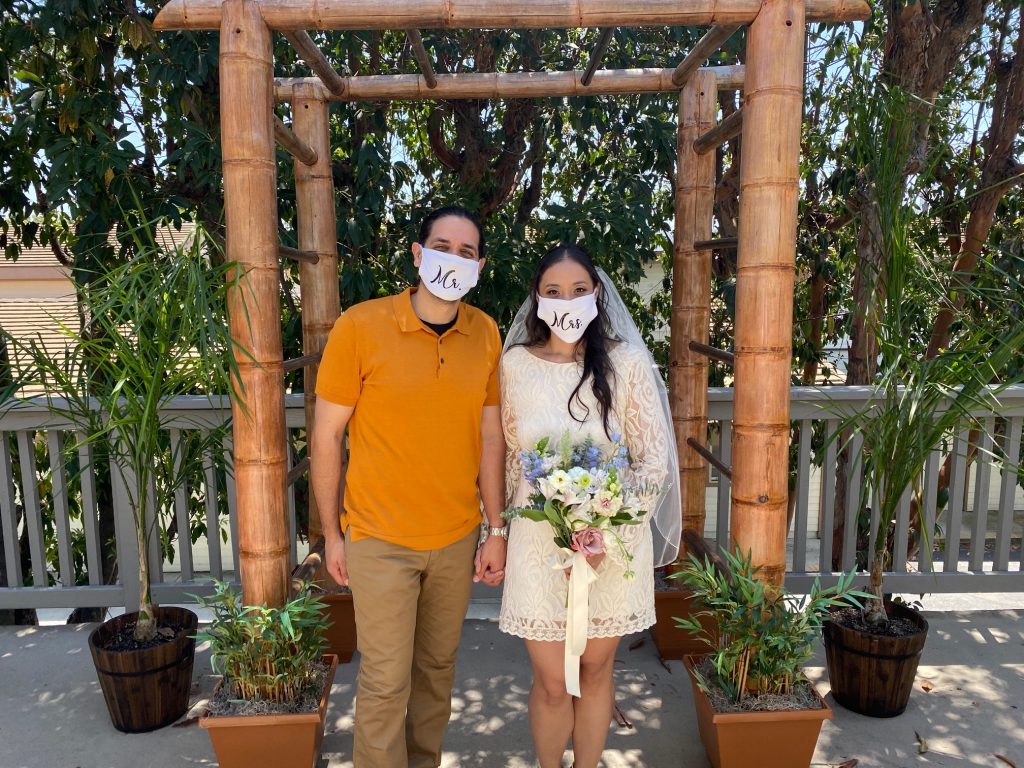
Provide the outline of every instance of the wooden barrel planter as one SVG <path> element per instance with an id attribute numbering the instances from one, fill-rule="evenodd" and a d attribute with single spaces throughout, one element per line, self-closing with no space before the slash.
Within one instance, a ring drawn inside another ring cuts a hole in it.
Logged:
<path id="1" fill-rule="evenodd" d="M 909 620 L 919 628 L 919 632 L 901 637 L 878 636 L 848 627 L 834 621 L 824 623 L 823 633 L 827 664 L 833 697 L 837 703 L 855 712 L 872 717 L 893 717 L 903 713 L 908 704 L 920 658 L 927 636 L 928 624 L 921 614 L 904 605 L 886 604 L 890 616 Z"/>
<path id="2" fill-rule="evenodd" d="M 114 727 L 122 732 L 139 733 L 151 731 L 168 725 L 182 716 L 188 708 L 195 648 L 195 635 L 198 624 L 197 615 L 186 609 L 174 607 L 155 608 L 158 626 L 180 626 L 173 640 L 139 650 L 112 650 L 105 648 L 111 637 L 126 626 L 134 623 L 135 613 L 115 617 L 98 626 L 89 636 L 89 645 L 100 685 Z"/>

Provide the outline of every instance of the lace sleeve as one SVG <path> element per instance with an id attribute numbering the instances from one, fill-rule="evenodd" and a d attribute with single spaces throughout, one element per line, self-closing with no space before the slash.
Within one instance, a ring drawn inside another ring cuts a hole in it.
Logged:
<path id="1" fill-rule="evenodd" d="M 651 515 L 668 481 L 669 428 L 660 403 L 656 380 L 648 368 L 647 356 L 634 350 L 626 350 L 616 371 L 618 379 L 616 386 L 624 388 L 618 398 L 622 438 L 628 450 L 631 466 L 627 482 L 635 501 L 636 507 L 644 512 L 645 524 L 623 526 L 620 535 L 628 549 L 633 547 L 650 523 Z"/>
<path id="2" fill-rule="evenodd" d="M 506 498 L 506 507 L 513 502 L 518 481 L 521 475 L 519 453 L 521 449 L 519 443 L 517 425 L 510 404 L 510 391 L 512 387 L 511 376 L 511 367 L 506 362 L 508 356 L 503 356 L 500 367 L 501 415 L 502 426 L 506 444 L 506 469 L 505 476 Z"/>

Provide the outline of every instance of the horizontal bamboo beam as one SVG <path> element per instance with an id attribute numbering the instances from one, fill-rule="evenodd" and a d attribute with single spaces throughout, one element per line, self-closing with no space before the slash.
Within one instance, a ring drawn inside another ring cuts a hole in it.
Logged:
<path id="1" fill-rule="evenodd" d="M 431 61 L 424 45 L 421 34 L 418 29 L 413 29 L 406 30 L 412 49 L 413 54 L 420 69 L 427 87 L 431 89 L 435 88 L 437 84 L 437 78 Z"/>
<path id="2" fill-rule="evenodd" d="M 739 29 L 741 25 L 721 25 L 713 27 L 704 35 L 676 68 L 671 79 L 676 86 L 681 87 L 685 84 L 687 78 L 694 72 L 713 54 Z"/>
<path id="3" fill-rule="evenodd" d="M 275 114 L 274 119 L 274 136 L 277 143 L 299 161 L 306 165 L 311 166 L 317 163 L 318 157 L 315 150 L 296 136 L 292 130 Z"/>
<path id="4" fill-rule="evenodd" d="M 306 456 L 288 471 L 287 478 L 287 484 L 290 486 L 294 484 L 309 468 L 310 464 L 310 457 Z"/>
<path id="5" fill-rule="evenodd" d="M 601 30 L 601 34 L 588 62 L 587 67 L 581 79 L 582 85 L 589 86 L 592 79 L 606 52 L 612 38 L 614 32 L 614 28 L 606 28 Z"/>
<path id="6" fill-rule="evenodd" d="M 273 30 L 318 29 L 361 30 L 423 28 L 432 29 L 477 29 L 500 28 L 516 29 L 749 24 L 759 15 L 763 0 L 645 0 L 641 4 L 619 0 L 405 0 L 385 4 L 378 0 L 319 0 L 301 3 L 294 0 L 261 0 L 259 7 L 263 21 Z M 220 27 L 223 0 L 169 0 L 153 21 L 156 30 L 214 30 Z M 807 22 L 834 22 L 864 20 L 871 14 L 868 0 L 804 0 Z"/>
<path id="7" fill-rule="evenodd" d="M 320 259 L 319 255 L 314 252 L 301 250 L 283 245 L 279 245 L 279 254 L 281 258 L 288 258 L 313 264 L 319 263 Z"/>
<path id="8" fill-rule="evenodd" d="M 730 365 L 734 363 L 735 357 L 734 353 L 694 341 L 689 341 L 688 348 L 692 351 L 705 355 L 708 357 Z"/>
<path id="9" fill-rule="evenodd" d="M 720 473 L 731 480 L 732 478 L 732 469 L 718 458 L 708 449 L 694 438 L 688 438 L 687 443 L 692 449 L 713 466 L 718 469 Z"/>
<path id="10" fill-rule="evenodd" d="M 283 31 L 284 36 L 302 59 L 319 78 L 325 88 L 332 94 L 339 97 L 344 97 L 346 79 L 339 75 L 319 48 L 305 30 Z"/>
<path id="11" fill-rule="evenodd" d="M 738 248 L 738 238 L 734 237 L 724 238 L 700 240 L 694 242 L 694 250 L 717 250 L 734 249 Z"/>
<path id="12" fill-rule="evenodd" d="M 283 371 L 288 372 L 309 365 L 320 362 L 323 353 L 317 353 L 294 358 L 283 361 Z"/>
<path id="13" fill-rule="evenodd" d="M 713 128 L 699 137 L 694 143 L 694 151 L 698 154 L 702 155 L 716 148 L 725 142 L 741 133 L 743 125 L 743 109 L 741 108 L 732 113 Z"/>
<path id="14" fill-rule="evenodd" d="M 672 69 L 643 69 L 597 70 L 589 86 L 582 84 L 583 72 L 470 73 L 438 75 L 436 88 L 430 89 L 421 75 L 392 75 L 346 77 L 345 96 L 329 95 L 331 101 L 374 100 L 473 99 L 522 98 L 629 94 L 636 93 L 673 92 L 679 90 L 672 82 Z M 744 67 L 740 65 L 703 68 L 715 74 L 719 91 L 742 90 L 744 81 Z M 316 78 L 278 78 L 275 82 L 275 98 L 280 102 L 292 101 L 292 87 L 299 84 L 320 83 Z"/>

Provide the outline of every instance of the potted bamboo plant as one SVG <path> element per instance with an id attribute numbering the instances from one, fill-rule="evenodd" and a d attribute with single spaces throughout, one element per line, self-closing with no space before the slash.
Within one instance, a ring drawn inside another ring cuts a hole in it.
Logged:
<path id="1" fill-rule="evenodd" d="M 853 458 L 863 468 L 858 510 L 871 509 L 867 560 L 869 597 L 863 610 L 846 609 L 835 613 L 823 631 L 833 696 L 838 703 L 861 714 L 889 718 L 905 711 L 929 627 L 923 616 L 911 607 L 884 601 L 883 576 L 894 546 L 906 546 L 906 542 L 893 542 L 894 524 L 904 493 L 911 492 L 925 546 L 931 547 L 924 521 L 922 478 L 929 454 L 966 424 L 981 429 L 972 415 L 996 407 L 1000 377 L 1024 345 L 1024 326 L 1009 306 L 1003 322 L 979 327 L 964 310 L 958 311 L 948 347 L 931 356 L 913 346 L 923 331 L 914 325 L 915 305 L 934 303 L 956 309 L 941 291 L 944 284 L 917 245 L 910 229 L 912 211 L 906 202 L 903 175 L 913 125 L 908 116 L 914 111 L 907 95 L 889 85 L 864 104 L 858 133 L 862 135 L 861 210 L 865 230 L 877 241 L 878 265 L 871 279 L 875 286 L 867 322 L 877 341 L 879 370 L 868 405 L 852 414 L 831 401 L 825 406 L 841 417 L 837 428 L 826 440 L 850 444 L 856 435 L 863 441 L 862 454 Z M 965 283 L 958 288 L 969 300 L 983 301 L 994 315 L 1005 302 L 998 288 L 987 295 L 977 285 Z M 959 547 L 959 530 L 947 530 L 947 546 Z"/>
<path id="2" fill-rule="evenodd" d="M 208 731 L 221 768 L 249 768 L 260 765 L 282 768 L 313 768 L 318 761 L 324 731 L 327 705 L 338 661 L 337 656 L 323 653 L 326 626 L 322 616 L 325 606 L 307 582 L 282 608 L 243 605 L 240 594 L 220 583 L 211 597 L 197 599 L 200 605 L 213 611 L 212 623 L 196 635 L 196 640 L 209 642 L 214 670 L 224 675 L 198 724 Z"/>
<path id="3" fill-rule="evenodd" d="M 853 574 L 841 576 L 836 586 L 823 589 L 816 580 L 809 595 L 799 598 L 763 582 L 748 556 L 725 552 L 723 562 L 706 556 L 702 559 L 692 554 L 676 577 L 691 589 L 702 608 L 690 619 L 678 619 L 678 625 L 702 641 L 708 655 L 686 657 L 685 664 L 691 680 L 700 735 L 713 768 L 799 768 L 810 764 L 823 721 L 832 717 L 831 710 L 800 670 L 812 655 L 812 647 L 831 608 L 855 604 L 860 593 L 851 590 Z"/>
<path id="4" fill-rule="evenodd" d="M 84 319 L 82 330 L 62 326 L 66 353 L 63 360 L 52 357 L 40 341 L 7 340 L 18 349 L 19 381 L 44 388 L 46 406 L 62 422 L 75 430 L 109 466 L 112 486 L 126 496 L 133 515 L 139 602 L 125 614 L 107 620 L 90 633 L 89 646 L 112 721 L 116 729 L 128 732 L 145 732 L 171 723 L 187 711 L 197 616 L 187 609 L 154 606 L 151 593 L 151 539 L 163 536 L 160 515 L 173 508 L 174 491 L 189 477 L 201 472 L 204 454 L 222 451 L 222 431 L 198 431 L 172 449 L 168 439 L 165 406 L 178 396 L 229 392 L 230 336 L 222 316 L 228 267 L 210 264 L 211 243 L 200 228 L 187 246 L 168 249 L 157 244 L 152 223 L 141 223 L 133 231 L 127 260 L 75 281 Z M 188 530 L 180 533 L 183 545 L 191 544 Z M 164 553 L 167 543 L 162 537 L 157 551 Z M 135 578 L 134 568 L 125 568 L 125 576 Z"/>

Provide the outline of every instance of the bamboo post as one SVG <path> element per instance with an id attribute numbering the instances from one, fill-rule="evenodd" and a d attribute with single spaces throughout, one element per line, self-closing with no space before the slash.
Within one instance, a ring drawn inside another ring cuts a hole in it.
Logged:
<path id="1" fill-rule="evenodd" d="M 340 312 L 335 202 L 329 138 L 329 108 L 323 88 L 307 85 L 295 86 L 292 104 L 292 124 L 297 135 L 316 152 L 318 161 L 310 167 L 297 160 L 294 165 L 296 196 L 298 241 L 300 249 L 319 256 L 317 263 L 300 262 L 300 301 L 304 354 L 315 358 L 306 365 L 304 375 L 304 405 L 308 437 L 314 417 L 316 402 L 315 388 L 320 359 L 330 331 Z M 324 537 L 314 497 L 309 493 L 309 541 L 314 542 Z"/>
<path id="2" fill-rule="evenodd" d="M 715 163 L 713 155 L 698 155 L 693 149 L 695 139 L 714 125 L 717 111 L 717 85 L 713 74 L 698 72 L 688 80 L 681 93 L 677 142 L 678 157 L 675 194 L 675 226 L 670 343 L 670 384 L 673 415 L 679 458 L 683 527 L 703 535 L 705 522 L 705 492 L 707 472 L 700 455 L 691 448 L 690 440 L 703 445 L 707 438 L 707 357 L 689 348 L 691 341 L 706 345 L 709 339 L 711 284 L 711 251 L 695 249 L 694 241 L 710 239 L 715 187 Z"/>
<path id="3" fill-rule="evenodd" d="M 282 606 L 288 594 L 289 551 L 286 496 L 287 464 L 279 298 L 276 174 L 273 117 L 273 79 L 271 35 L 255 2 L 228 0 L 224 3 L 220 42 L 221 129 L 228 261 L 237 262 L 241 276 L 228 298 L 229 321 L 238 359 L 237 390 L 242 402 L 233 404 L 234 473 L 237 492 L 239 568 L 246 604 Z"/>
<path id="4" fill-rule="evenodd" d="M 742 156 L 740 174 L 740 203 L 735 335 L 735 400 L 733 426 L 732 538 L 736 546 L 752 556 L 753 564 L 763 566 L 762 579 L 779 586 L 785 574 L 792 309 L 795 262 L 805 26 L 804 4 L 795 0 L 766 0 L 748 33 Z"/>
<path id="5" fill-rule="evenodd" d="M 676 92 L 680 89 L 672 83 L 673 68 L 638 68 L 615 70 L 597 70 L 587 86 L 583 82 L 585 71 L 436 74 L 436 84 L 432 89 L 422 75 L 374 75 L 343 78 L 344 96 L 328 95 L 329 101 L 388 100 L 535 98 L 540 97 L 583 96 L 664 92 Z M 699 69 L 715 73 L 718 91 L 741 90 L 744 82 L 744 65 L 727 65 Z M 298 84 L 322 84 L 315 78 L 278 78 L 275 82 L 275 95 L 279 102 L 291 101 L 293 87 Z"/>

